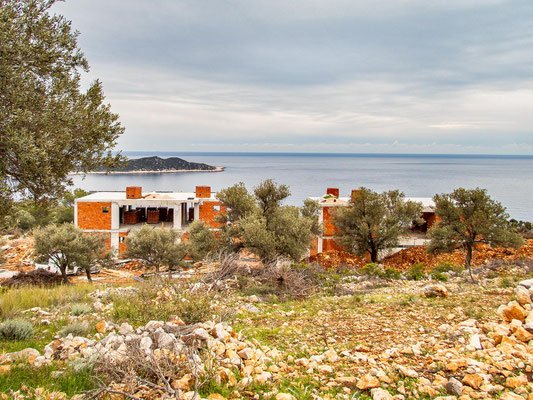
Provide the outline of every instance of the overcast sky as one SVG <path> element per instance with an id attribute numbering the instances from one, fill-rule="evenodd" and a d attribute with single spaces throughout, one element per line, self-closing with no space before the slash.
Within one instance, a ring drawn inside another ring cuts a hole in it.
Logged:
<path id="1" fill-rule="evenodd" d="M 120 140 L 119 148 L 126 151 L 239 151 L 441 153 L 533 154 L 533 1 L 475 0 L 288 0 L 70 0 L 55 5 L 53 11 L 65 15 L 80 32 L 79 43 L 91 66 L 91 72 L 84 77 L 86 83 L 97 78 L 101 80 L 108 100 L 126 128 L 126 132 Z"/>

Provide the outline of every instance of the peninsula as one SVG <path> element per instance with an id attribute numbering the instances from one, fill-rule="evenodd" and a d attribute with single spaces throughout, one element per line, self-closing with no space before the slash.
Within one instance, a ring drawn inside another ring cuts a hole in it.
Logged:
<path id="1" fill-rule="evenodd" d="M 110 170 L 103 168 L 89 172 L 89 174 L 137 174 L 160 173 L 196 172 L 220 172 L 224 170 L 224 167 L 219 167 L 213 166 L 203 163 L 190 162 L 178 157 L 163 158 L 156 156 L 152 156 L 148 157 L 145 157 L 133 159 L 129 159 L 120 166 Z"/>

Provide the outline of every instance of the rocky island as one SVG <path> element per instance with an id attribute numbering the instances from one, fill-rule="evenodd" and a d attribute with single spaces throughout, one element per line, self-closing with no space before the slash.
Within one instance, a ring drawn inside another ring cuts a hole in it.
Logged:
<path id="1" fill-rule="evenodd" d="M 165 173 L 188 172 L 221 172 L 225 168 L 213 166 L 203 163 L 190 162 L 178 157 L 163 158 L 156 156 L 152 156 L 133 159 L 129 159 L 120 166 L 111 170 L 103 168 L 89 173 L 104 174 L 108 173 L 113 174 L 131 174 L 154 173 Z"/>

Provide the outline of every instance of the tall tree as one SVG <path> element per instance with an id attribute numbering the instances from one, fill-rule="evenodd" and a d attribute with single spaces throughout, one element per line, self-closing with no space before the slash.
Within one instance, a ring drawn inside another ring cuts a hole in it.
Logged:
<path id="1" fill-rule="evenodd" d="M 362 186 L 352 197 L 348 207 L 338 207 L 333 214 L 334 224 L 337 229 L 336 240 L 350 251 L 360 256 L 369 254 L 373 263 L 378 261 L 380 251 L 398 246 L 399 237 L 412 222 L 419 219 L 422 211 L 422 204 L 405 200 L 404 194 L 396 190 L 381 193 L 377 193 Z"/>
<path id="2" fill-rule="evenodd" d="M 478 188 L 469 190 L 463 188 L 459 188 L 448 194 L 441 194 L 434 197 L 436 208 L 436 213 L 441 220 L 433 226 L 428 233 L 429 238 L 428 251 L 435 252 L 450 251 L 461 247 L 466 251 L 465 268 L 469 269 L 471 279 L 475 281 L 471 270 L 471 264 L 473 253 L 477 248 L 477 244 L 484 243 L 493 246 L 499 245 L 517 247 L 523 244 L 523 239 L 514 229 L 509 227 L 509 216 L 502 204 L 490 198 L 485 189 Z"/>
<path id="3" fill-rule="evenodd" d="M 110 106 L 103 103 L 104 97 L 101 83 L 95 80 L 84 93 L 80 88 L 81 72 L 88 72 L 89 66 L 77 43 L 78 32 L 71 29 L 71 22 L 60 15 L 51 15 L 50 10 L 56 0 L 0 0 L 0 193 L 4 203 L 15 194 L 41 201 L 51 197 L 58 197 L 71 181 L 67 175 L 73 171 L 86 172 L 104 166 L 110 167 L 116 165 L 123 157 L 111 154 L 117 139 L 124 129 L 118 121 L 118 115 L 110 112 Z"/>

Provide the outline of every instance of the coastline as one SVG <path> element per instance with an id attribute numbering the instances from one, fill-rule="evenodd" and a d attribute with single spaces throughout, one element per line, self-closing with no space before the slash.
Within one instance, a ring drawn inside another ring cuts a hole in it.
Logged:
<path id="1" fill-rule="evenodd" d="M 172 173 L 200 172 L 223 172 L 225 169 L 225 167 L 216 167 L 212 170 L 203 170 L 199 169 L 189 170 L 177 170 L 173 169 L 165 170 L 152 170 L 144 171 L 146 170 L 124 171 L 101 171 L 79 172 L 72 172 L 68 174 L 71 175 L 117 175 L 121 174 L 128 175 L 149 174 Z"/>

